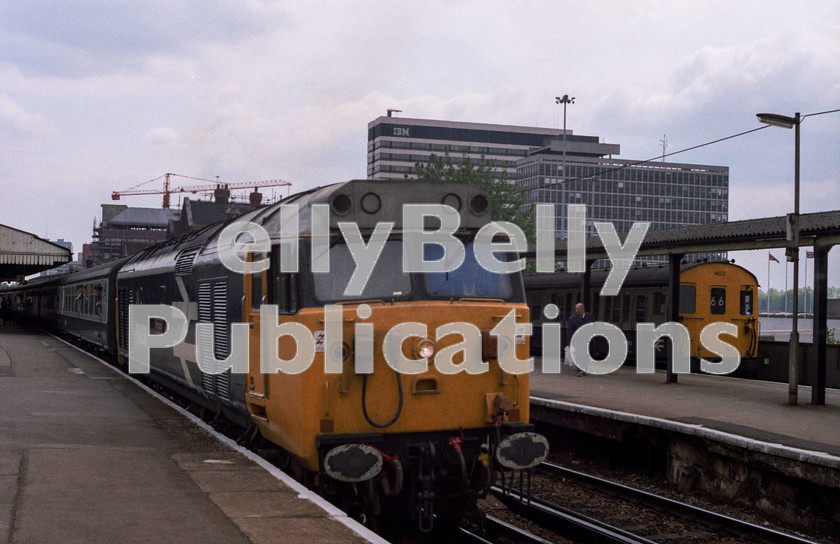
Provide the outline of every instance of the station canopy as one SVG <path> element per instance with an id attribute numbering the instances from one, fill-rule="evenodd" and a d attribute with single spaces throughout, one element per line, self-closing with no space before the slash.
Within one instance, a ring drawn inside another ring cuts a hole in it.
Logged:
<path id="1" fill-rule="evenodd" d="M 33 234 L 0 224 L 0 281 L 12 281 L 19 280 L 23 277 L 34 274 L 72 261 L 72 255 L 70 250 L 41 238 Z"/>

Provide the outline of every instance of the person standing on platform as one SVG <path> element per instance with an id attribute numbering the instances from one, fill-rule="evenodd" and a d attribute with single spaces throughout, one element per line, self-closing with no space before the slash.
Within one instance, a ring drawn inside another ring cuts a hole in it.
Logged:
<path id="1" fill-rule="evenodd" d="M 567 360 L 574 364 L 573 356 L 570 345 L 571 340 L 574 334 L 579 328 L 585 324 L 595 322 L 593 315 L 585 311 L 585 307 L 583 303 L 578 303 L 575 307 L 575 312 L 569 318 L 567 322 L 565 356 Z M 577 374 L 578 378 L 586 374 L 578 367 Z"/>

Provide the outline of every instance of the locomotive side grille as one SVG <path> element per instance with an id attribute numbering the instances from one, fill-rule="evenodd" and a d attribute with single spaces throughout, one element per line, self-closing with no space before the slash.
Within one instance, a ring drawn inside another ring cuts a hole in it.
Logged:
<path id="1" fill-rule="evenodd" d="M 119 345 L 125 349 L 128 349 L 128 315 L 129 305 L 133 303 L 133 290 L 124 288 L 118 290 L 118 303 L 119 313 L 118 317 L 119 329 Z"/>
<path id="2" fill-rule="evenodd" d="M 193 265 L 194 259 L 200 249 L 199 247 L 184 250 L 177 258 L 175 268 L 175 275 L 188 275 L 193 273 Z"/>
<path id="3" fill-rule="evenodd" d="M 197 340 L 204 346 L 213 345 L 213 351 L 216 359 L 225 359 L 230 353 L 230 334 L 227 313 L 227 283 L 224 279 L 216 281 L 205 281 L 199 283 L 198 309 L 198 320 L 203 323 L 213 323 L 213 335 L 203 333 Z M 214 393 L 223 398 L 230 398 L 230 371 L 219 374 L 211 374 L 201 371 L 202 387 L 209 393 Z"/>
<path id="4" fill-rule="evenodd" d="M 200 322 L 212 322 L 212 282 L 200 282 L 199 287 L 198 314 L 198 318 Z"/>
<path id="5" fill-rule="evenodd" d="M 214 352 L 217 359 L 223 359 L 229 356 L 230 350 L 230 335 L 227 311 L 227 282 L 224 280 L 214 282 L 213 303 L 214 347 Z M 230 394 L 230 373 L 229 370 L 221 374 L 215 375 L 216 381 L 216 392 L 220 397 L 229 398 Z"/>
<path id="6" fill-rule="evenodd" d="M 228 356 L 230 347 L 229 326 L 227 322 L 227 282 L 224 280 L 214 282 L 213 297 L 213 308 L 214 340 L 215 354 L 218 359 L 222 359 Z"/>
<path id="7" fill-rule="evenodd" d="M 212 282 L 199 282 L 198 307 L 198 320 L 203 323 L 212 322 Z M 201 379 L 202 387 L 206 392 L 211 393 L 214 391 L 214 375 L 201 371 Z M 196 340 L 203 345 L 207 345 L 212 341 L 212 337 L 206 333 L 202 333 Z"/>

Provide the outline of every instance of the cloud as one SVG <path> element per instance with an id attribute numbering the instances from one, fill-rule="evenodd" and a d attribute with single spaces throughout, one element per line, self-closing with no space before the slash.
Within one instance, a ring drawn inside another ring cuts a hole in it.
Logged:
<path id="1" fill-rule="evenodd" d="M 382 1 L 348 2 L 177 1 L 159 0 L 113 3 L 80 0 L 69 4 L 36 0 L 0 3 L 0 130 L 15 140 L 5 142 L 3 188 L 38 186 L 50 217 L 61 217 L 61 227 L 78 245 L 89 238 L 91 218 L 112 192 L 168 172 L 233 182 L 281 178 L 293 182 L 296 190 L 366 175 L 366 124 L 390 108 L 403 109 L 401 116 L 544 127 L 562 127 L 562 109 L 553 102 L 557 94 L 570 93 L 578 99 L 568 110 L 569 129 L 621 145 L 621 159 L 657 157 L 665 133 L 672 152 L 758 126 L 755 111 L 806 112 L 840 108 L 840 38 L 837 2 L 814 2 L 804 11 L 800 5 L 756 2 L 663 3 L 641 0 L 632 4 L 583 3 L 435 2 L 404 4 Z M 730 166 L 730 215 L 733 219 L 785 214 L 792 208 L 792 132 L 774 128 L 673 157 L 674 161 Z M 840 143 L 839 116 L 808 119 L 803 126 L 802 210 L 840 209 L 840 196 L 836 190 Z M 130 205 L 159 205 L 158 197 L 134 197 Z M 39 214 L 23 211 L 16 217 L 23 228 Z"/>
<path id="2" fill-rule="evenodd" d="M 15 136 L 44 137 L 51 137 L 55 132 L 54 126 L 41 115 L 27 112 L 24 108 L 14 101 L 6 93 L 0 93 L 0 125 L 5 125 L 7 128 L 1 132 L 6 133 L 6 139 Z"/>
<path id="3" fill-rule="evenodd" d="M 168 144 L 173 143 L 179 140 L 179 136 L 177 131 L 169 127 L 157 127 L 159 128 L 154 128 L 146 132 L 143 137 L 147 140 L 152 142 Z"/>
<path id="4" fill-rule="evenodd" d="M 25 73 L 36 75 L 51 75 L 70 78 L 134 68 L 146 55 L 168 53 L 184 54 L 203 44 L 233 42 L 276 29 L 285 19 L 281 8 L 255 1 L 229 2 L 222 0 L 196 0 L 184 2 L 153 0 L 142 2 L 102 2 L 94 0 L 82 0 L 69 3 L 44 0 L 32 0 L 25 2 L 5 2 L 0 5 L 0 47 L 6 60 L 18 64 Z"/>

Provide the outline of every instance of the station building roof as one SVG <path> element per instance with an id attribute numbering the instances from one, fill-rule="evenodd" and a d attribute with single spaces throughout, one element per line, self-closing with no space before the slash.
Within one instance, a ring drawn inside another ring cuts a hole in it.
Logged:
<path id="1" fill-rule="evenodd" d="M 35 235 L 15 228 L 0 224 L 0 281 L 8 281 L 17 279 L 21 276 L 29 275 L 67 263 L 72 260 L 72 254 L 69 249 L 43 239 Z"/>
<path id="2" fill-rule="evenodd" d="M 637 256 L 662 255 L 777 248 L 787 247 L 793 243 L 788 241 L 789 221 L 788 215 L 768 218 L 744 220 L 648 231 Z M 828 246 L 840 244 L 840 211 L 831 211 L 803 214 L 799 215 L 799 247 Z M 599 237 L 591 237 L 586 240 L 587 259 L 609 258 Z M 555 254 L 560 258 L 566 255 L 568 243 L 564 240 L 557 240 L 555 244 Z M 535 246 L 530 245 L 526 257 L 535 258 Z"/>

